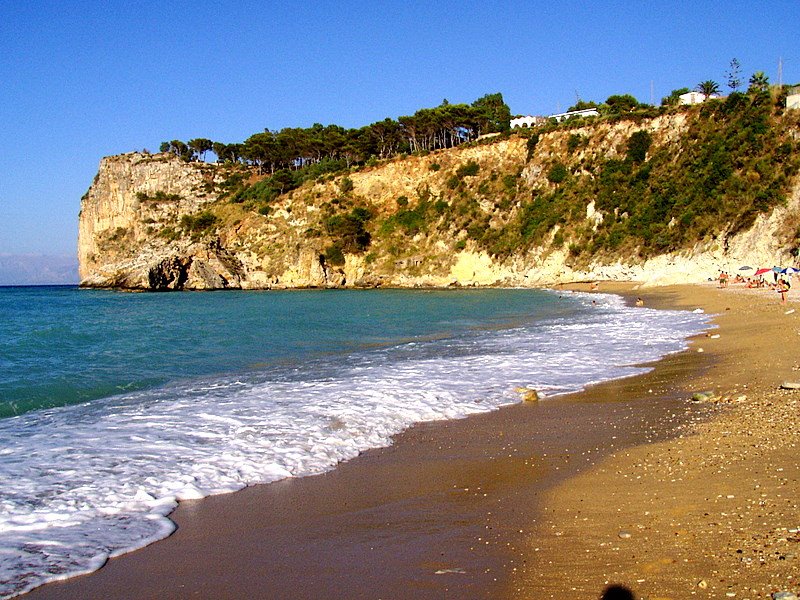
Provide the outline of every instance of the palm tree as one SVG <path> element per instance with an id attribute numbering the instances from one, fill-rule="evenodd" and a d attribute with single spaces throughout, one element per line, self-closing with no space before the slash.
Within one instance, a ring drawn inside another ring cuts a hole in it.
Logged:
<path id="1" fill-rule="evenodd" d="M 719 86 L 716 82 L 711 80 L 707 80 L 702 82 L 698 84 L 696 89 L 701 93 L 707 98 L 711 96 L 719 94 Z"/>
<path id="2" fill-rule="evenodd" d="M 750 90 L 757 91 L 767 91 L 769 88 L 769 80 L 767 75 L 763 71 L 759 71 L 754 73 L 751 77 L 749 81 L 750 85 Z"/>

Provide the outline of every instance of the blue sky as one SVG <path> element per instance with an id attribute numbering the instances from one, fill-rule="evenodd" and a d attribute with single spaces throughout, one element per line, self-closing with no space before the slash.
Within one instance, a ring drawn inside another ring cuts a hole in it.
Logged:
<path id="1" fill-rule="evenodd" d="M 388 117 L 395 118 L 442 102 L 470 102 L 487 93 L 502 92 L 513 113 L 547 114 L 566 109 L 577 99 L 601 101 L 613 94 L 631 93 L 641 101 L 659 100 L 673 90 L 713 78 L 726 91 L 724 74 L 734 56 L 740 61 L 745 78 L 760 69 L 777 83 L 779 58 L 783 59 L 783 83 L 800 83 L 800 1 L 572 2 L 372 1 L 306 2 L 55 2 L 28 0 L 0 0 L 0 131 L 4 140 L 0 163 L 0 254 L 75 255 L 80 199 L 90 184 L 102 156 L 147 148 L 155 152 L 163 140 L 203 137 L 235 143 L 258 131 L 323 123 L 355 128 Z"/>

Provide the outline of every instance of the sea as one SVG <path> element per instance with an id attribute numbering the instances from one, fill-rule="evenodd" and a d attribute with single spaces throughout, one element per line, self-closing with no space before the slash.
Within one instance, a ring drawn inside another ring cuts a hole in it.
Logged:
<path id="1" fill-rule="evenodd" d="M 168 516 L 180 500 L 231 492 L 250 485 L 322 473 L 368 449 L 392 444 L 392 436 L 419 422 L 461 418 L 520 402 L 523 389 L 537 389 L 542 402 L 597 382 L 640 374 L 648 368 L 641 365 L 687 348 L 687 338 L 709 328 L 708 314 L 627 306 L 620 296 L 523 289 L 241 291 L 162 293 L 129 293 L 68 287 L 0 287 L 0 597 L 13 597 L 42 583 L 100 569 L 106 560 L 168 536 L 175 528 Z"/>

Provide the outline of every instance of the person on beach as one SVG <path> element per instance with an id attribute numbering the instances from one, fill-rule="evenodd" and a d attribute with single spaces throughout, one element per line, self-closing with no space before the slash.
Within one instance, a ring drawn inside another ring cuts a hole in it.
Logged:
<path id="1" fill-rule="evenodd" d="M 637 307 L 639 307 L 644 306 L 644 302 L 642 298 L 641 297 L 637 297 L 636 303 L 635 303 Z"/>
<path id="2" fill-rule="evenodd" d="M 781 295 L 781 304 L 786 304 L 786 296 L 790 289 L 790 285 L 787 280 L 781 279 L 777 290 Z"/>

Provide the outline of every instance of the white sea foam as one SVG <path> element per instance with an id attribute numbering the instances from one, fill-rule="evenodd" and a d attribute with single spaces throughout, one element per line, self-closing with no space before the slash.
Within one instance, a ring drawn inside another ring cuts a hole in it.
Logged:
<path id="1" fill-rule="evenodd" d="M 244 486 L 323 472 L 367 449 L 391 444 L 391 437 L 416 422 L 459 418 L 520 400 L 515 387 L 530 387 L 549 395 L 578 390 L 590 383 L 641 373 L 639 365 L 684 348 L 686 337 L 708 327 L 705 315 L 626 308 L 618 297 L 573 295 L 587 308 L 570 321 L 556 319 L 529 327 L 474 333 L 459 338 L 420 342 L 318 360 L 278 372 L 220 377 L 113 397 L 83 405 L 30 413 L 0 422 L 0 596 L 14 596 L 43 582 L 97 569 L 108 559 L 169 535 L 175 527 L 167 517 L 178 501 L 238 490 Z"/>

